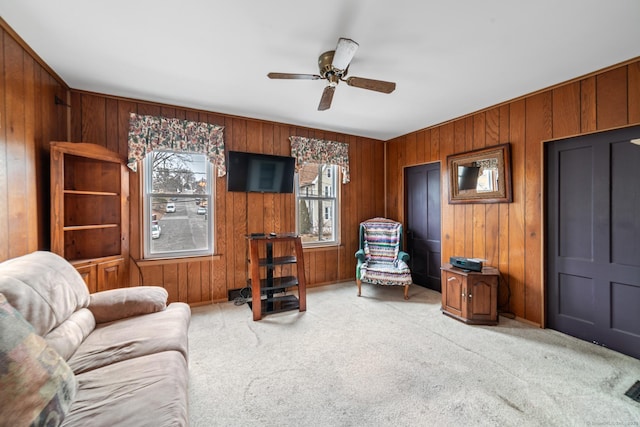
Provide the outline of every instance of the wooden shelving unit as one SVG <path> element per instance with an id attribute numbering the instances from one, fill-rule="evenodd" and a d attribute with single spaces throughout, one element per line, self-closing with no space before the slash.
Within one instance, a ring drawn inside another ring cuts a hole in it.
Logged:
<path id="1" fill-rule="evenodd" d="M 82 275 L 90 291 L 93 292 L 120 287 L 126 279 L 129 250 L 128 236 L 129 232 L 129 175 L 123 160 L 118 154 L 96 144 L 63 142 L 51 142 L 51 251 L 60 255 L 71 262 Z"/>
<path id="2" fill-rule="evenodd" d="M 250 276 L 249 283 L 252 294 L 251 306 L 254 321 L 260 320 L 266 314 L 292 310 L 306 311 L 306 286 L 302 246 L 300 238 L 295 235 L 248 235 L 249 247 L 249 258 Z M 295 255 L 274 256 L 274 251 L 279 244 L 286 245 L 293 244 Z M 287 275 L 283 276 L 276 276 L 278 267 L 288 264 L 296 264 L 296 276 Z M 275 295 L 297 286 L 299 296 L 291 295 Z M 262 250 L 263 257 L 260 256 Z"/>

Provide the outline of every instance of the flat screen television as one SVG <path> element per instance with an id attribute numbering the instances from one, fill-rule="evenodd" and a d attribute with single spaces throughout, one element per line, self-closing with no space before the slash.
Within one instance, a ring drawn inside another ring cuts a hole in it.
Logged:
<path id="1" fill-rule="evenodd" d="M 235 151 L 229 151 L 227 154 L 227 191 L 234 192 L 286 193 L 293 193 L 293 188 L 295 161 L 294 157 Z"/>

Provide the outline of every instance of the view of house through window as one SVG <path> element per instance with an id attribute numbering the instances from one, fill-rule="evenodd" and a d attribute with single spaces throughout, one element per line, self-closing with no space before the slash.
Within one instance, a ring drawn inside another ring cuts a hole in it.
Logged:
<path id="1" fill-rule="evenodd" d="M 212 165 L 203 154 L 163 151 L 154 151 L 146 156 L 144 162 L 144 250 L 145 258 L 175 257 L 213 254 L 212 217 L 213 210 L 211 185 Z"/>
<path id="2" fill-rule="evenodd" d="M 297 227 L 297 232 L 300 236 L 304 246 L 334 244 L 338 243 L 338 219 L 337 214 L 338 210 L 337 183 L 337 166 L 328 164 L 304 164 L 298 173 L 296 191 L 297 201 L 296 205 L 297 209 L 296 221 Z"/>

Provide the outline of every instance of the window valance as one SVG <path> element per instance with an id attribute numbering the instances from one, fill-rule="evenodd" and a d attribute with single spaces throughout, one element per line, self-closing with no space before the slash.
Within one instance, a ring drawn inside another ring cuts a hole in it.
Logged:
<path id="1" fill-rule="evenodd" d="M 350 182 L 349 165 L 348 144 L 339 142 L 296 136 L 290 136 L 291 148 L 291 156 L 296 158 L 296 171 L 305 163 L 324 163 L 336 165 L 341 167 L 343 184 Z"/>
<path id="2" fill-rule="evenodd" d="M 147 153 L 156 150 L 170 150 L 205 154 L 216 168 L 218 177 L 224 176 L 226 172 L 223 131 L 224 127 L 203 122 L 198 122 L 130 113 L 128 140 L 128 166 L 132 171 L 137 171 L 137 162 L 145 157 Z"/>

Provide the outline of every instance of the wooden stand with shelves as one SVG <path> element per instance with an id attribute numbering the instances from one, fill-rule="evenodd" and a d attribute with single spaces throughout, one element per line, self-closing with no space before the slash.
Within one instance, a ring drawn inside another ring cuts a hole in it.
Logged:
<path id="1" fill-rule="evenodd" d="M 129 231 L 129 174 L 123 159 L 116 153 L 96 144 L 63 142 L 51 142 L 51 251 L 62 256 L 73 264 L 83 277 L 90 291 L 94 292 L 121 287 L 127 278 L 127 264 L 129 253 L 128 235 Z"/>
<path id="2" fill-rule="evenodd" d="M 250 304 L 254 321 L 260 320 L 263 315 L 297 309 L 301 312 L 306 311 L 306 286 L 302 246 L 300 237 L 290 235 L 248 235 L 250 276 L 249 283 L 251 287 L 252 300 Z M 295 256 L 274 256 L 274 244 L 290 244 L 294 245 Z M 297 276 L 275 276 L 276 268 L 288 264 L 296 264 Z M 298 287 L 298 297 L 291 295 L 280 296 L 274 295 L 294 286 Z M 261 247 L 265 257 L 260 257 Z M 264 269 L 264 275 L 260 274 Z"/>
<path id="3" fill-rule="evenodd" d="M 441 267 L 442 273 L 442 310 L 444 314 L 468 324 L 485 325 L 496 325 L 498 321 L 497 303 L 498 295 L 499 271 L 493 267 L 484 267 L 481 272 L 475 272 L 454 267 L 450 264 L 446 264 Z"/>

